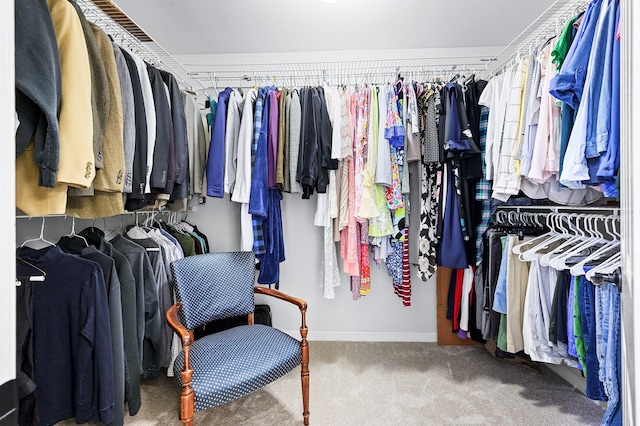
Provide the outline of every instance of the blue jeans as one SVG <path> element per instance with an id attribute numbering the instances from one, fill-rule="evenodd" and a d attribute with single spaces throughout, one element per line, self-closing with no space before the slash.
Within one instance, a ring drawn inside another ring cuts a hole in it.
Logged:
<path id="1" fill-rule="evenodd" d="M 503 314 L 507 314 L 507 300 L 506 296 L 507 280 L 507 263 L 509 242 L 508 237 L 502 239 L 503 243 L 503 250 L 497 282 L 494 294 L 494 298 L 492 310 Z"/>
<path id="2" fill-rule="evenodd" d="M 606 401 L 607 399 L 603 385 L 599 378 L 599 363 L 596 348 L 596 337 L 595 286 L 582 275 L 579 287 L 580 294 L 579 301 L 579 307 L 582 320 L 582 329 L 586 352 L 586 369 L 584 373 L 586 377 L 586 394 L 589 398 L 600 401 Z"/>
<path id="3" fill-rule="evenodd" d="M 621 354 L 620 311 L 620 293 L 614 284 L 604 282 L 601 286 L 596 287 L 595 297 L 596 303 L 596 349 L 600 362 L 599 379 L 603 383 L 605 392 L 608 398 L 607 407 L 602 421 L 603 425 L 621 424 L 621 414 L 620 393 L 621 377 L 620 364 Z"/>

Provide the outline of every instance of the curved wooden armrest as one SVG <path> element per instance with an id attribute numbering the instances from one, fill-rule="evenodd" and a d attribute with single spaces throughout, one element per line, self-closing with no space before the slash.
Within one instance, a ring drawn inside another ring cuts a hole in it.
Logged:
<path id="1" fill-rule="evenodd" d="M 182 342 L 183 348 L 192 344 L 194 340 L 193 332 L 187 329 L 181 322 L 178 315 L 181 308 L 181 303 L 176 303 L 169 308 L 166 313 L 166 318 L 167 322 L 173 331 L 177 333 L 180 338 Z"/>
<path id="2" fill-rule="evenodd" d="M 296 305 L 302 310 L 306 311 L 307 307 L 307 303 L 303 300 L 289 295 L 278 290 L 262 287 L 254 286 L 254 293 L 260 294 L 264 294 L 270 296 L 283 300 Z"/>
<path id="3" fill-rule="evenodd" d="M 262 294 L 280 299 L 295 305 L 299 308 L 301 315 L 301 324 L 300 331 L 302 339 L 301 345 L 306 347 L 307 343 L 306 338 L 308 333 L 308 329 L 306 323 L 306 318 L 307 302 L 303 300 L 289 295 L 278 290 L 268 288 L 264 287 L 254 286 L 254 293 Z"/>

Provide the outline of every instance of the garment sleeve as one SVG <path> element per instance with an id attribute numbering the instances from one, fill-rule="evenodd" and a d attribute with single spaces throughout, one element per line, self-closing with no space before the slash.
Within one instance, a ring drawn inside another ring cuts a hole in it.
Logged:
<path id="1" fill-rule="evenodd" d="M 60 161 L 56 181 L 80 188 L 86 188 L 90 186 L 95 176 L 95 169 L 93 147 L 93 126 L 91 92 L 91 75 L 88 54 L 80 20 L 73 6 L 65 1 L 56 1 L 51 3 L 51 16 L 53 21 L 60 54 L 62 82 L 62 102 L 59 114 L 60 138 Z"/>
<path id="2" fill-rule="evenodd" d="M 148 256 L 144 252 L 143 263 L 144 291 L 145 321 L 143 348 L 143 376 L 147 378 L 155 378 L 159 373 L 160 368 L 161 344 L 161 323 L 157 288 L 152 266 Z"/>
<path id="3" fill-rule="evenodd" d="M 94 357 L 94 399 L 97 399 L 97 406 L 99 415 L 99 419 L 94 417 L 94 421 L 99 421 L 106 425 L 112 423 L 114 419 L 114 378 L 112 344 L 108 300 L 105 281 L 102 273 L 96 264 L 92 273 L 93 286 L 95 290 Z"/>

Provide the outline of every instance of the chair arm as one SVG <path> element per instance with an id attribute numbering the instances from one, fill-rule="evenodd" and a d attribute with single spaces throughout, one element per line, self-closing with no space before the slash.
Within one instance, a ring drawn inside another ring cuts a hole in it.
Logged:
<path id="1" fill-rule="evenodd" d="M 299 299 L 277 290 L 263 287 L 254 286 L 254 293 L 268 295 L 288 302 L 297 305 L 302 312 L 302 310 L 306 311 L 307 307 L 306 301 Z"/>
<path id="2" fill-rule="evenodd" d="M 194 339 L 193 332 L 187 329 L 181 322 L 178 315 L 181 308 L 181 303 L 176 303 L 169 308 L 166 313 L 166 318 L 167 322 L 173 331 L 177 333 L 180 338 L 182 342 L 183 349 L 189 346 L 193 343 Z"/>
<path id="3" fill-rule="evenodd" d="M 308 334 L 308 329 L 306 323 L 306 315 L 307 305 L 306 301 L 291 296 L 287 294 L 277 290 L 258 286 L 254 286 L 254 293 L 261 294 L 277 298 L 298 306 L 301 314 L 301 324 L 300 331 L 302 339 L 301 346 L 307 346 L 307 342 L 306 338 Z"/>

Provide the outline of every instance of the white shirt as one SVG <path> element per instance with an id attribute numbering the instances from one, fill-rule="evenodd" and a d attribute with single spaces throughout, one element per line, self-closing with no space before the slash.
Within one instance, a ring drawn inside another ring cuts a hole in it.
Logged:
<path id="1" fill-rule="evenodd" d="M 516 145 L 519 139 L 519 129 L 525 80 L 527 71 L 526 66 L 526 62 L 521 60 L 513 71 L 508 73 L 513 77 L 509 79 L 510 85 L 503 88 L 503 93 L 505 93 L 506 105 L 503 130 L 501 142 L 499 159 L 496 168 L 497 174 L 494 175 L 493 184 L 493 193 L 491 197 L 505 201 L 512 195 L 517 195 L 520 189 L 521 179 L 511 168 L 512 159 L 515 154 Z"/>
<path id="2" fill-rule="evenodd" d="M 239 92 L 235 90 L 230 95 L 227 111 L 225 139 L 225 162 L 224 185 L 224 192 L 228 194 L 232 193 L 235 184 L 237 164 L 238 148 L 239 135 L 244 102 L 244 100 Z"/>
<path id="3" fill-rule="evenodd" d="M 238 137 L 237 148 L 237 168 L 235 178 L 235 184 L 232 193 L 231 201 L 243 203 L 249 203 L 251 187 L 251 147 L 253 139 L 253 124 L 254 119 L 253 110 L 257 96 L 257 90 L 253 88 L 245 93 L 243 108 Z"/>
<path id="4" fill-rule="evenodd" d="M 498 161 L 501 134 L 502 132 L 501 121 L 504 117 L 504 109 L 501 102 L 502 86 L 503 88 L 506 72 L 491 79 L 482 93 L 479 100 L 479 104 L 489 108 L 489 115 L 487 125 L 486 142 L 485 149 L 486 153 L 485 158 L 485 176 L 488 181 L 492 181 L 494 177 L 494 169 Z"/>

